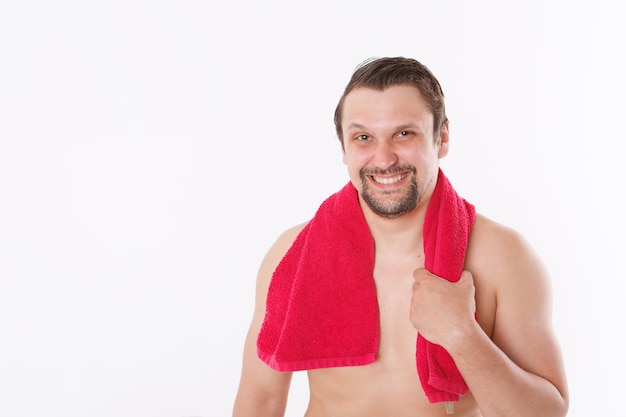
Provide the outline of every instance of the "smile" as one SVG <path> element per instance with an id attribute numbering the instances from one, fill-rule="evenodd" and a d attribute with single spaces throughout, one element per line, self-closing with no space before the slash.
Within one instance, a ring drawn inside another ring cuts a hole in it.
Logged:
<path id="1" fill-rule="evenodd" d="M 382 184 L 387 185 L 396 183 L 402 180 L 408 176 L 408 173 L 404 173 L 393 177 L 383 177 L 371 176 L 371 179 L 375 182 L 379 184 Z"/>

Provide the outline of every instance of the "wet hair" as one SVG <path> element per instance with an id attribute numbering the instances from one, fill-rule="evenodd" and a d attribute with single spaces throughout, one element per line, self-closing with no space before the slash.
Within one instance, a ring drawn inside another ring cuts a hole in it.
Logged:
<path id="1" fill-rule="evenodd" d="M 353 89 L 364 87 L 382 91 L 390 87 L 398 85 L 408 85 L 416 87 L 421 93 L 434 117 L 434 135 L 436 141 L 442 128 L 448 121 L 445 112 L 444 94 L 438 80 L 426 66 L 414 59 L 401 57 L 386 57 L 366 60 L 356 68 L 340 99 L 335 111 L 334 120 L 337 135 L 343 147 L 342 116 L 345 98 Z"/>

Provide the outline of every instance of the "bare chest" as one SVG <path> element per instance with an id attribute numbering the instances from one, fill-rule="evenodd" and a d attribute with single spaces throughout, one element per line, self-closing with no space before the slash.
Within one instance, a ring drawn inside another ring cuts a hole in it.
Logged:
<path id="1" fill-rule="evenodd" d="M 415 344 L 417 333 L 409 319 L 409 314 L 412 294 L 413 278 L 413 271 L 417 268 L 423 267 L 423 256 L 421 252 L 417 251 L 409 254 L 377 254 L 374 272 L 374 279 L 376 287 L 379 308 L 381 337 L 378 359 L 384 365 L 387 361 L 391 361 L 390 366 L 406 365 L 408 361 L 414 361 Z"/>
<path id="2" fill-rule="evenodd" d="M 409 318 L 413 281 L 413 270 L 423 267 L 423 253 L 419 250 L 412 253 L 377 253 L 374 273 L 380 316 L 380 342 L 376 362 L 359 367 L 332 368 L 309 371 L 309 379 L 311 390 L 311 401 L 307 417 L 332 415 L 355 416 L 379 416 L 383 415 L 406 416 L 446 416 L 443 404 L 430 404 L 423 393 L 417 372 L 415 355 L 417 332 Z M 476 415 L 475 403 L 471 395 L 462 400 L 457 406 L 457 415 Z"/>

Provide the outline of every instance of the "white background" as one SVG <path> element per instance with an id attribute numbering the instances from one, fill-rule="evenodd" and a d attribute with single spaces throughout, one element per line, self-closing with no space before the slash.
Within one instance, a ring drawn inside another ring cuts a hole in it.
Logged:
<path id="1" fill-rule="evenodd" d="M 0 416 L 183 417 L 229 416 L 238 382 L 243 341 L 251 314 L 256 270 L 268 247 L 285 228 L 310 218 L 321 201 L 348 181 L 332 123 L 334 107 L 355 66 L 369 57 L 402 55 L 416 58 L 431 68 L 444 87 L 451 126 L 451 153 L 441 164 L 458 191 L 487 215 L 520 231 L 533 243 L 551 271 L 555 295 L 554 322 L 563 348 L 572 396 L 570 417 L 626 415 L 623 404 L 625 364 L 624 184 L 624 97 L 626 90 L 623 44 L 626 34 L 617 0 L 503 1 L 268 2 L 152 1 L 2 1 L 0 11 Z M 302 416 L 307 397 L 304 374 L 295 376 L 287 415 Z"/>

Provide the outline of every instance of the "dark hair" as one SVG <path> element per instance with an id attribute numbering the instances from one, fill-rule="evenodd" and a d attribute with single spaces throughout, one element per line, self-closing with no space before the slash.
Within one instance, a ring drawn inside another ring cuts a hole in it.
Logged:
<path id="1" fill-rule="evenodd" d="M 342 119 L 343 105 L 346 97 L 353 89 L 361 87 L 383 90 L 389 87 L 399 85 L 410 85 L 418 88 L 428 105 L 434 116 L 434 128 L 435 138 L 448 120 L 445 113 L 444 94 L 438 81 L 429 69 L 415 59 L 400 57 L 386 57 L 366 60 L 356 68 L 340 99 L 335 111 L 334 120 L 337 135 L 343 147 L 343 134 L 341 125 Z"/>

